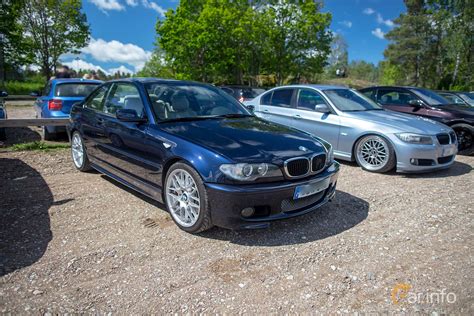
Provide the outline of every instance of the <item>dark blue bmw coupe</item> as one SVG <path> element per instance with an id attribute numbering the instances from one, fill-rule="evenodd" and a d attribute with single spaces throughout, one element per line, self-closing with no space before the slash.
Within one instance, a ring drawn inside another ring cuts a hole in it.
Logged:
<path id="1" fill-rule="evenodd" d="M 265 121 L 256 117 L 240 103 L 216 87 L 199 83 L 173 80 L 135 78 L 108 82 L 101 85 L 83 101 L 73 106 L 68 131 L 71 140 L 72 156 L 75 167 L 82 171 L 93 168 L 139 192 L 165 204 L 175 223 L 186 232 L 196 233 L 206 230 L 214 225 L 231 229 L 268 227 L 270 221 L 305 214 L 318 208 L 334 197 L 339 165 L 334 161 L 332 149 L 327 142 L 303 132 Z"/>

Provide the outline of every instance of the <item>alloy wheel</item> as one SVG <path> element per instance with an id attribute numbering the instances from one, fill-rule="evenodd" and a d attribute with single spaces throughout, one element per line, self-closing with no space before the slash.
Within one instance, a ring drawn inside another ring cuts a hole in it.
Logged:
<path id="1" fill-rule="evenodd" d="M 192 227 L 198 220 L 201 209 L 200 197 L 197 185 L 190 173 L 182 169 L 174 169 L 167 178 L 166 189 L 166 200 L 168 208 L 175 221 L 180 225 L 184 227 Z"/>
<path id="2" fill-rule="evenodd" d="M 375 171 L 383 168 L 387 163 L 389 159 L 389 149 L 387 143 L 381 138 L 377 136 L 367 137 L 363 142 L 361 142 L 358 147 L 357 150 L 358 161 L 362 164 L 364 168 Z"/>
<path id="3" fill-rule="evenodd" d="M 72 138 L 72 145 L 71 143 L 72 151 L 72 155 L 73 161 L 75 165 L 77 168 L 81 168 L 83 166 L 84 160 L 84 150 L 81 137 L 78 133 L 74 133 L 73 137 Z"/>

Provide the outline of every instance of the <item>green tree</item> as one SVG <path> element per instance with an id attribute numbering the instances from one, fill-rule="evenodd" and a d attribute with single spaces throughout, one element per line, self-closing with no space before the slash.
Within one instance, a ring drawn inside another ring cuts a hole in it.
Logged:
<path id="1" fill-rule="evenodd" d="M 169 78 L 175 78 L 174 73 L 172 69 L 166 61 L 164 52 L 162 50 L 156 49 L 153 53 L 151 57 L 145 64 L 143 68 L 137 74 L 137 76 L 142 77 L 148 77 Z"/>
<path id="2" fill-rule="evenodd" d="M 89 27 L 85 14 L 81 12 L 82 6 L 81 0 L 30 0 L 24 7 L 20 19 L 24 31 L 23 36 L 32 43 L 31 50 L 33 57 L 33 63 L 40 66 L 44 77 L 48 80 L 54 72 L 60 56 L 66 53 L 78 53 L 79 49 L 87 45 L 89 38 Z"/>
<path id="3" fill-rule="evenodd" d="M 348 74 L 351 78 L 360 79 L 372 82 L 377 82 L 379 75 L 379 71 L 378 67 L 371 63 L 365 62 L 367 61 L 358 60 L 356 61 L 352 61 L 348 66 Z"/>

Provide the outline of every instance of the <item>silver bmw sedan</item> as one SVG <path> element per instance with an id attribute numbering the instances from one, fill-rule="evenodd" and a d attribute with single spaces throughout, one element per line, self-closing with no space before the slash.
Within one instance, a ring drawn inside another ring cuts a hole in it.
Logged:
<path id="1" fill-rule="evenodd" d="M 455 133 L 451 128 L 445 125 L 425 118 L 383 110 L 379 105 L 355 90 L 339 86 L 307 85 L 292 85 L 278 87 L 270 90 L 249 101 L 243 102 L 247 107 L 253 110 L 256 115 L 265 119 L 301 130 L 322 138 L 332 144 L 336 158 L 351 161 L 355 160 L 361 168 L 373 172 L 384 173 L 396 168 L 397 172 L 420 172 L 446 168 L 453 164 L 457 150 L 457 142 Z"/>

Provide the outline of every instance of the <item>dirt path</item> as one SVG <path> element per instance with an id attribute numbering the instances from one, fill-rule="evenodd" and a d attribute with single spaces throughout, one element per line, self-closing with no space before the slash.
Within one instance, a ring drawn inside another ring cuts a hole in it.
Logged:
<path id="1" fill-rule="evenodd" d="M 361 312 L 414 311 L 470 314 L 474 313 L 473 296 L 473 243 L 474 179 L 472 170 L 474 157 L 458 157 L 452 169 L 427 175 L 407 176 L 393 174 L 381 175 L 364 172 L 351 164 L 343 164 L 336 200 L 317 212 L 291 220 L 276 223 L 268 230 L 234 232 L 216 228 L 197 237 L 180 231 L 160 205 L 96 173 L 74 172 L 67 149 L 54 152 L 0 152 L 0 312 L 104 312 L 136 313 L 193 312 L 261 313 L 278 312 Z M 396 305 L 390 295 L 396 284 L 409 285 L 408 295 Z M 412 299 L 415 292 L 421 297 L 416 302 Z"/>

